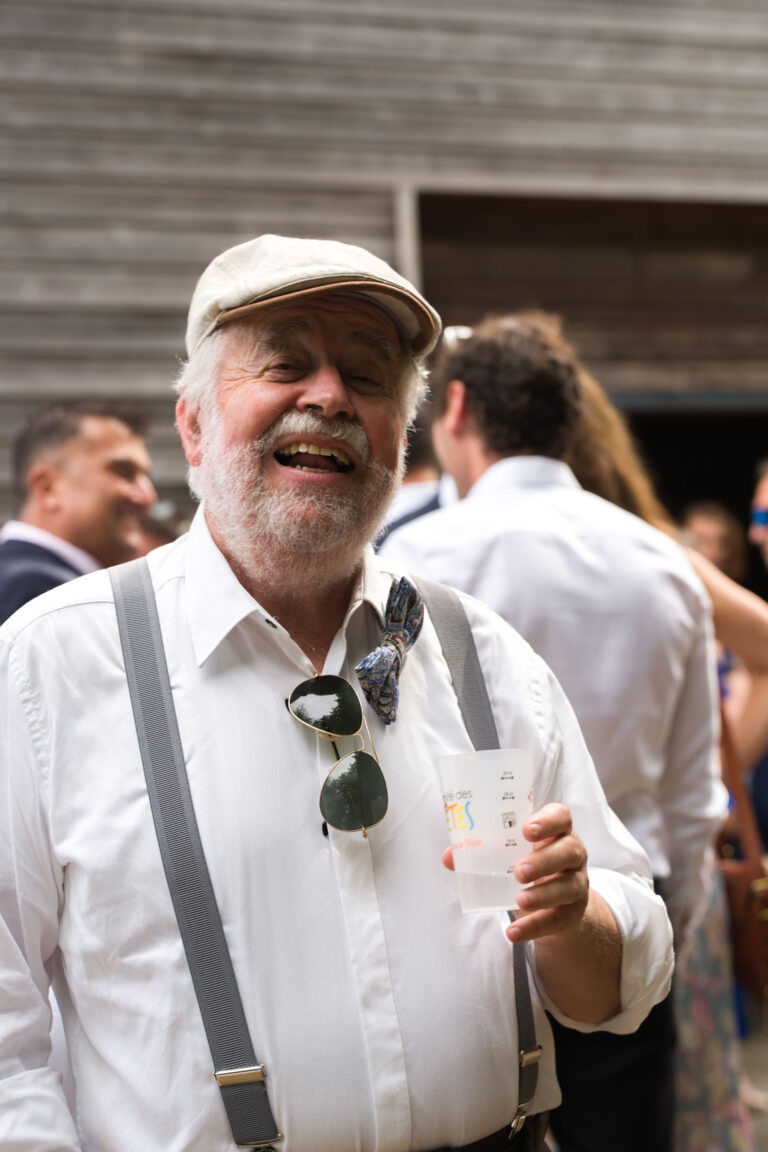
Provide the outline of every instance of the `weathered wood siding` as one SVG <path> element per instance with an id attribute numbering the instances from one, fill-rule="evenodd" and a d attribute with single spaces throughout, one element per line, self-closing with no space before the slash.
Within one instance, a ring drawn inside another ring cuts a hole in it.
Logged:
<path id="1" fill-rule="evenodd" d="M 0 514 L 7 512 L 6 446 L 19 418 L 37 403 L 55 397 L 115 394 L 139 399 L 156 421 L 150 439 L 162 491 L 183 493 L 183 464 L 172 427 L 170 381 L 181 353 L 186 305 L 201 267 L 220 249 L 264 230 L 327 235 L 363 243 L 414 276 L 422 275 L 417 205 L 420 193 L 675 201 L 764 206 L 768 203 L 768 9 L 762 0 L 524 0 L 35 0 L 2 0 L 0 21 Z M 767 260 L 764 246 L 731 253 L 727 235 L 692 250 L 688 286 L 712 274 L 764 293 Z M 465 306 L 460 283 L 475 257 L 471 238 L 459 234 L 440 252 L 435 237 L 424 238 L 448 311 Z M 631 293 L 605 332 L 597 314 L 590 339 L 610 341 L 614 385 L 643 378 L 642 365 L 624 351 L 622 325 L 638 330 Z M 732 334 L 748 344 L 764 317 L 756 312 Z M 750 365 L 756 389 L 763 388 L 764 346 Z M 546 252 L 523 254 L 522 263 L 546 271 Z M 664 253 L 648 254 L 647 271 L 663 277 Z M 659 310 L 650 323 L 652 346 L 664 341 Z M 706 357 L 731 359 L 732 347 L 713 347 Z M 692 383 L 684 366 L 673 386 L 684 390 Z M 752 285 L 742 269 L 752 259 Z M 603 250 L 591 267 L 606 267 Z"/>
<path id="2" fill-rule="evenodd" d="M 539 307 L 561 314 L 567 334 L 603 384 L 629 406 L 684 402 L 705 409 L 751 408 L 768 412 L 768 210 L 766 206 L 568 199 L 448 196 L 424 197 L 422 209 L 422 248 L 426 291 L 447 323 L 471 323 L 485 312 Z M 455 241 L 460 220 L 463 239 Z"/>

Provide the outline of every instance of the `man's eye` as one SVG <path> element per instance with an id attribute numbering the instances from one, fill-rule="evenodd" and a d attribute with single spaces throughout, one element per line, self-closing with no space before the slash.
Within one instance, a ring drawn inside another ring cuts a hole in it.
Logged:
<path id="1" fill-rule="evenodd" d="M 115 476 L 132 482 L 135 479 L 137 472 L 135 465 L 118 462 L 112 462 L 110 469 Z"/>
<path id="2" fill-rule="evenodd" d="M 273 362 L 270 366 L 270 371 L 277 375 L 296 375 L 302 371 L 302 364 L 295 360 L 281 359 Z"/>
<path id="3" fill-rule="evenodd" d="M 347 379 L 354 385 L 358 387 L 373 388 L 377 388 L 381 387 L 381 381 L 378 376 L 373 375 L 362 372 L 352 372 L 348 374 Z"/>

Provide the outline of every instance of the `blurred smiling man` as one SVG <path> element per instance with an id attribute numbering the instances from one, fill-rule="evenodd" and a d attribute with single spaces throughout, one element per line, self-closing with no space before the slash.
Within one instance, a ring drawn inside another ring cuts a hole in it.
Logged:
<path id="1" fill-rule="evenodd" d="M 13 447 L 14 485 L 20 502 L 17 518 L 6 523 L 0 533 L 0 621 L 37 595 L 79 575 L 130 559 L 140 553 L 142 521 L 157 498 L 150 476 L 151 462 L 143 438 L 144 422 L 137 414 L 115 405 L 85 402 L 53 405 L 34 414 L 16 436 Z"/>

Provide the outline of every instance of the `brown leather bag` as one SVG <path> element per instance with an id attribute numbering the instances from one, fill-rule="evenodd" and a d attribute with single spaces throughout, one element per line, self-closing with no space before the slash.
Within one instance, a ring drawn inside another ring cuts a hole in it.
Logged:
<path id="1" fill-rule="evenodd" d="M 725 883 L 730 919 L 730 936 L 734 977 L 747 992 L 762 999 L 768 994 L 768 876 L 764 862 L 762 843 L 750 797 L 744 782 L 743 771 L 734 747 L 727 717 L 723 713 L 721 747 L 723 779 L 732 797 L 733 807 L 718 840 L 719 866 Z"/>

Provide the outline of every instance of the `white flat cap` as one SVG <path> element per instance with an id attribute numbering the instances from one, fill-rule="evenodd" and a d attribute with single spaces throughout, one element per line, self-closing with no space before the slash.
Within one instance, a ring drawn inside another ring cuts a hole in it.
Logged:
<path id="1" fill-rule="evenodd" d="M 267 234 L 229 249 L 217 256 L 203 272 L 196 286 L 189 309 L 186 343 L 188 356 L 219 326 L 275 301 L 311 297 L 330 290 L 342 289 L 366 298 L 389 314 L 413 354 L 425 355 L 433 348 L 440 334 L 441 322 L 438 314 L 412 285 L 385 262 L 362 248 L 335 241 L 286 237 Z"/>

